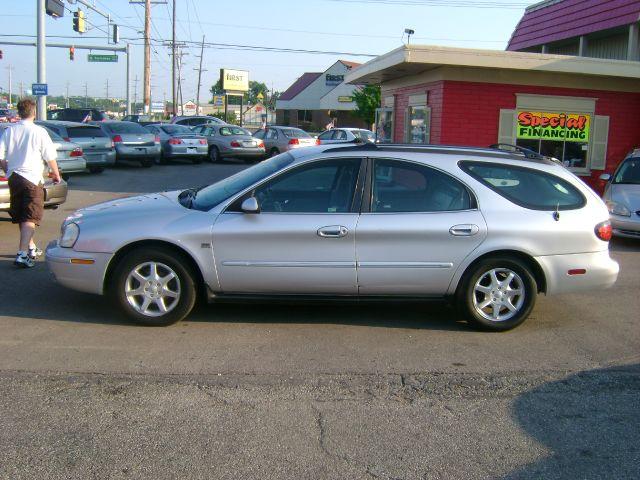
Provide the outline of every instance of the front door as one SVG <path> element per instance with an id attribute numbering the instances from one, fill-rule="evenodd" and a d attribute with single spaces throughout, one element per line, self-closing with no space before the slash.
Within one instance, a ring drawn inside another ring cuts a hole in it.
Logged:
<path id="1" fill-rule="evenodd" d="M 448 174 L 422 164 L 395 160 L 375 159 L 373 163 L 370 194 L 358 224 L 356 235 L 357 240 L 356 247 L 359 293 L 363 295 L 379 295 L 396 294 L 430 296 L 439 296 L 445 293 L 456 269 L 466 256 L 482 242 L 486 235 L 486 224 L 475 203 L 475 199 L 466 186 Z"/>
<path id="2" fill-rule="evenodd" d="M 361 168 L 364 162 L 359 158 L 318 160 L 294 167 L 258 186 L 245 197 L 253 195 L 260 205 L 261 213 L 242 213 L 239 208 L 242 198 L 232 204 L 218 218 L 213 229 L 213 242 L 215 261 L 222 290 L 226 293 L 323 294 L 357 295 L 355 252 L 355 231 L 358 219 L 359 200 L 355 200 Z"/>

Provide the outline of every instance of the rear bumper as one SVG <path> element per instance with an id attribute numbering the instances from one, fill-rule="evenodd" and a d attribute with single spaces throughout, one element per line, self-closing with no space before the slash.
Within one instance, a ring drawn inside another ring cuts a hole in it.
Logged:
<path id="1" fill-rule="evenodd" d="M 619 271 L 619 264 L 611 258 L 607 249 L 599 252 L 560 255 L 540 256 L 535 258 L 542 268 L 546 279 L 546 291 L 547 295 L 570 293 L 609 288 L 615 284 Z M 587 271 L 583 274 L 570 275 L 568 271 L 582 268 Z"/>
<path id="2" fill-rule="evenodd" d="M 82 292 L 98 294 L 103 294 L 105 273 L 113 254 L 101 253 L 93 253 L 77 252 L 69 248 L 62 248 L 57 245 L 57 241 L 53 241 L 46 247 L 46 261 L 57 282 L 66 287 Z M 71 263 L 72 259 L 92 260 L 95 263 L 89 264 L 81 264 Z"/>
<path id="3" fill-rule="evenodd" d="M 160 156 L 161 151 L 161 147 L 157 144 L 153 146 L 137 146 L 131 145 L 117 144 L 116 147 L 117 159 L 123 159 L 127 158 L 132 159 L 142 159 L 152 157 L 156 157 Z"/>
<path id="4" fill-rule="evenodd" d="M 115 150 L 109 152 L 97 153 L 89 153 L 85 152 L 85 158 L 87 167 L 101 167 L 114 166 L 116 159 L 116 154 Z"/>
<path id="5" fill-rule="evenodd" d="M 82 157 L 76 157 L 62 160 L 58 160 L 58 166 L 62 173 L 72 173 L 83 172 L 86 170 L 87 164 L 86 160 Z"/>
<path id="6" fill-rule="evenodd" d="M 238 148 L 236 149 L 227 149 L 220 152 L 223 157 L 249 158 L 259 158 L 265 156 L 265 149 L 247 148 Z"/>
<path id="7" fill-rule="evenodd" d="M 189 147 L 185 146 L 177 145 L 179 146 L 167 146 L 164 152 L 164 156 L 171 158 L 201 156 L 208 156 L 208 145 L 201 145 Z M 188 148 L 196 150 L 187 151 Z"/>

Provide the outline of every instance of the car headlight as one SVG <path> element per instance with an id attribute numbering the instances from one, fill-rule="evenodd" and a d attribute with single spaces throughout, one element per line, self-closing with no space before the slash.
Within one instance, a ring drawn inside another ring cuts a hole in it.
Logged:
<path id="1" fill-rule="evenodd" d="M 59 246 L 67 248 L 72 248 L 78 238 L 80 231 L 79 226 L 75 223 L 72 222 L 65 225 L 62 230 L 61 235 L 59 242 Z"/>
<path id="2" fill-rule="evenodd" d="M 609 200 L 606 203 L 608 209 L 610 213 L 616 215 L 629 217 L 631 214 L 630 210 L 623 204 Z"/>

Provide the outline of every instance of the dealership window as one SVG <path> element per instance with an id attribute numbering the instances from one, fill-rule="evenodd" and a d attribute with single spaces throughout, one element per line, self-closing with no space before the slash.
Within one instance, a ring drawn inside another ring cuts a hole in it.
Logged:
<path id="1" fill-rule="evenodd" d="M 595 116 L 592 112 L 572 109 L 560 110 L 548 108 L 543 100 L 538 108 L 524 108 L 520 107 L 515 110 L 501 110 L 498 143 L 514 144 L 557 159 L 570 169 L 578 173 L 587 173 L 593 169 L 604 169 L 606 162 L 606 155 L 609 117 Z M 556 103 L 568 102 L 564 96 Z"/>
<path id="2" fill-rule="evenodd" d="M 394 111 L 393 107 L 384 107 L 376 109 L 375 126 L 376 139 L 380 143 L 389 143 L 393 142 L 394 115 Z"/>
<path id="3" fill-rule="evenodd" d="M 284 110 L 283 113 L 283 124 L 287 126 L 290 125 L 290 111 L 288 110 Z"/>
<path id="4" fill-rule="evenodd" d="M 312 121 L 312 111 L 308 110 L 298 110 L 298 122 L 301 123 L 308 122 L 306 123 L 311 123 Z"/>
<path id="5" fill-rule="evenodd" d="M 427 144 L 430 140 L 430 108 L 424 105 L 418 106 L 409 106 L 407 109 L 405 125 L 405 140 L 407 143 L 418 144 Z"/>

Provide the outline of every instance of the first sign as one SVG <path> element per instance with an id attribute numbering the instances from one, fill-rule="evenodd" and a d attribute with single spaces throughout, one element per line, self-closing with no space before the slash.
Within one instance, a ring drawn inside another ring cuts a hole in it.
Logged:
<path id="1" fill-rule="evenodd" d="M 32 94 L 38 96 L 47 96 L 48 94 L 48 84 L 33 83 L 32 86 Z"/>

